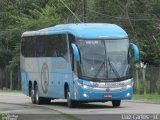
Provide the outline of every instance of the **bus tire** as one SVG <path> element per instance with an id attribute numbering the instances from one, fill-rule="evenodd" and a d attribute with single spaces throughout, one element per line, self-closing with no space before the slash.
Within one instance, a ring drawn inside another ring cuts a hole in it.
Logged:
<path id="1" fill-rule="evenodd" d="M 33 88 L 31 91 L 31 98 L 32 104 L 36 104 L 35 92 Z"/>
<path id="2" fill-rule="evenodd" d="M 35 86 L 35 91 L 34 89 L 35 93 L 35 100 L 36 104 L 42 104 L 44 100 L 43 99 L 43 98 L 39 96 L 38 87 L 37 83 Z"/>
<path id="3" fill-rule="evenodd" d="M 113 100 L 112 103 L 113 107 L 119 107 L 121 103 L 121 100 Z"/>
<path id="4" fill-rule="evenodd" d="M 67 105 L 69 108 L 73 108 L 75 105 L 73 100 L 71 100 L 70 96 L 70 92 L 68 87 L 66 92 L 67 96 L 66 94 L 67 98 Z"/>

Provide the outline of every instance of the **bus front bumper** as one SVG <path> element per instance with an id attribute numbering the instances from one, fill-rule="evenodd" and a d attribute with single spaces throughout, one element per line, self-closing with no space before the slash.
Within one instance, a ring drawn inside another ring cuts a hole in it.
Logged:
<path id="1" fill-rule="evenodd" d="M 90 102 L 95 101 L 99 102 L 103 101 L 101 102 L 116 100 L 126 100 L 124 99 L 128 100 L 132 99 L 133 90 L 133 86 L 127 89 L 113 92 L 107 92 L 105 91 L 103 92 L 88 90 L 81 87 L 79 87 L 76 93 L 75 95 L 74 93 L 74 100 L 79 101 L 86 101 Z"/>

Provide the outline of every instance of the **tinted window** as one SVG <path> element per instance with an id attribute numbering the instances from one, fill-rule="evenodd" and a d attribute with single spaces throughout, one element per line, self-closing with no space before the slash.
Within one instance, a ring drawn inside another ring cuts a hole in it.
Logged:
<path id="1" fill-rule="evenodd" d="M 22 49 L 22 55 L 26 57 L 63 57 L 67 52 L 66 35 L 58 34 L 60 35 L 53 35 L 35 36 L 23 37 L 22 40 L 22 46 L 21 51 Z"/>
<path id="2" fill-rule="evenodd" d="M 70 67 L 72 67 L 72 71 L 76 70 L 75 69 L 74 62 L 74 56 L 72 46 L 72 45 L 70 44 L 75 43 L 75 36 L 74 36 L 71 34 L 68 35 L 69 40 L 69 44 L 70 54 L 70 58 L 72 66 Z"/>

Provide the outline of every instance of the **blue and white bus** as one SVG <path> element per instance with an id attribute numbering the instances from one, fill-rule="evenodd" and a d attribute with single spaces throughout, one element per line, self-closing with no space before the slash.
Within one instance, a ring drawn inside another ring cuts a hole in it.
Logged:
<path id="1" fill-rule="evenodd" d="M 78 24 L 63 24 L 35 31 L 27 31 L 22 34 L 21 47 L 21 54 L 20 58 L 21 64 L 21 80 L 22 90 L 24 94 L 30 96 L 33 104 L 49 103 L 53 99 L 67 99 L 67 103 L 68 107 L 74 107 L 77 103 L 86 102 L 104 102 L 111 101 L 114 108 L 120 106 L 121 100 L 128 99 L 132 99 L 133 89 L 132 64 L 131 49 L 132 47 L 133 51 L 135 60 L 139 60 L 139 52 L 137 46 L 131 43 L 126 32 L 120 27 L 114 24 L 94 23 L 80 23 Z"/>

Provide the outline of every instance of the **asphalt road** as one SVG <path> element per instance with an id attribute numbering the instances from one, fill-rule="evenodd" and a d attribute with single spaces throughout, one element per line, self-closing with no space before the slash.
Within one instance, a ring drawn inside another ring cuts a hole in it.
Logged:
<path id="1" fill-rule="evenodd" d="M 81 119 L 100 120 L 105 120 L 113 118 L 113 115 L 116 120 L 123 119 L 130 119 L 127 117 L 129 116 L 124 116 L 125 114 L 130 115 L 129 117 L 134 118 L 136 114 L 146 114 L 155 115 L 157 116 L 152 116 L 148 119 L 154 118 L 158 120 L 160 120 L 160 104 L 147 103 L 143 102 L 135 101 L 122 101 L 121 106 L 122 107 L 117 108 L 113 108 L 111 102 L 99 103 L 93 103 L 81 104 L 75 108 L 71 108 L 73 109 L 67 107 L 66 100 L 54 100 L 48 105 L 35 105 L 31 104 L 31 102 L 30 97 L 28 97 L 20 93 L 0 93 L 0 114 L 23 114 L 23 116 L 29 114 L 35 114 L 38 116 L 29 115 L 30 119 L 42 119 L 49 120 L 54 118 L 54 120 L 75 119 Z M 71 114 L 71 116 L 67 115 L 66 116 L 63 114 Z M 148 116 L 145 117 L 148 118 Z M 70 117 L 65 117 L 68 116 Z M 71 117 L 74 116 L 76 117 Z"/>

